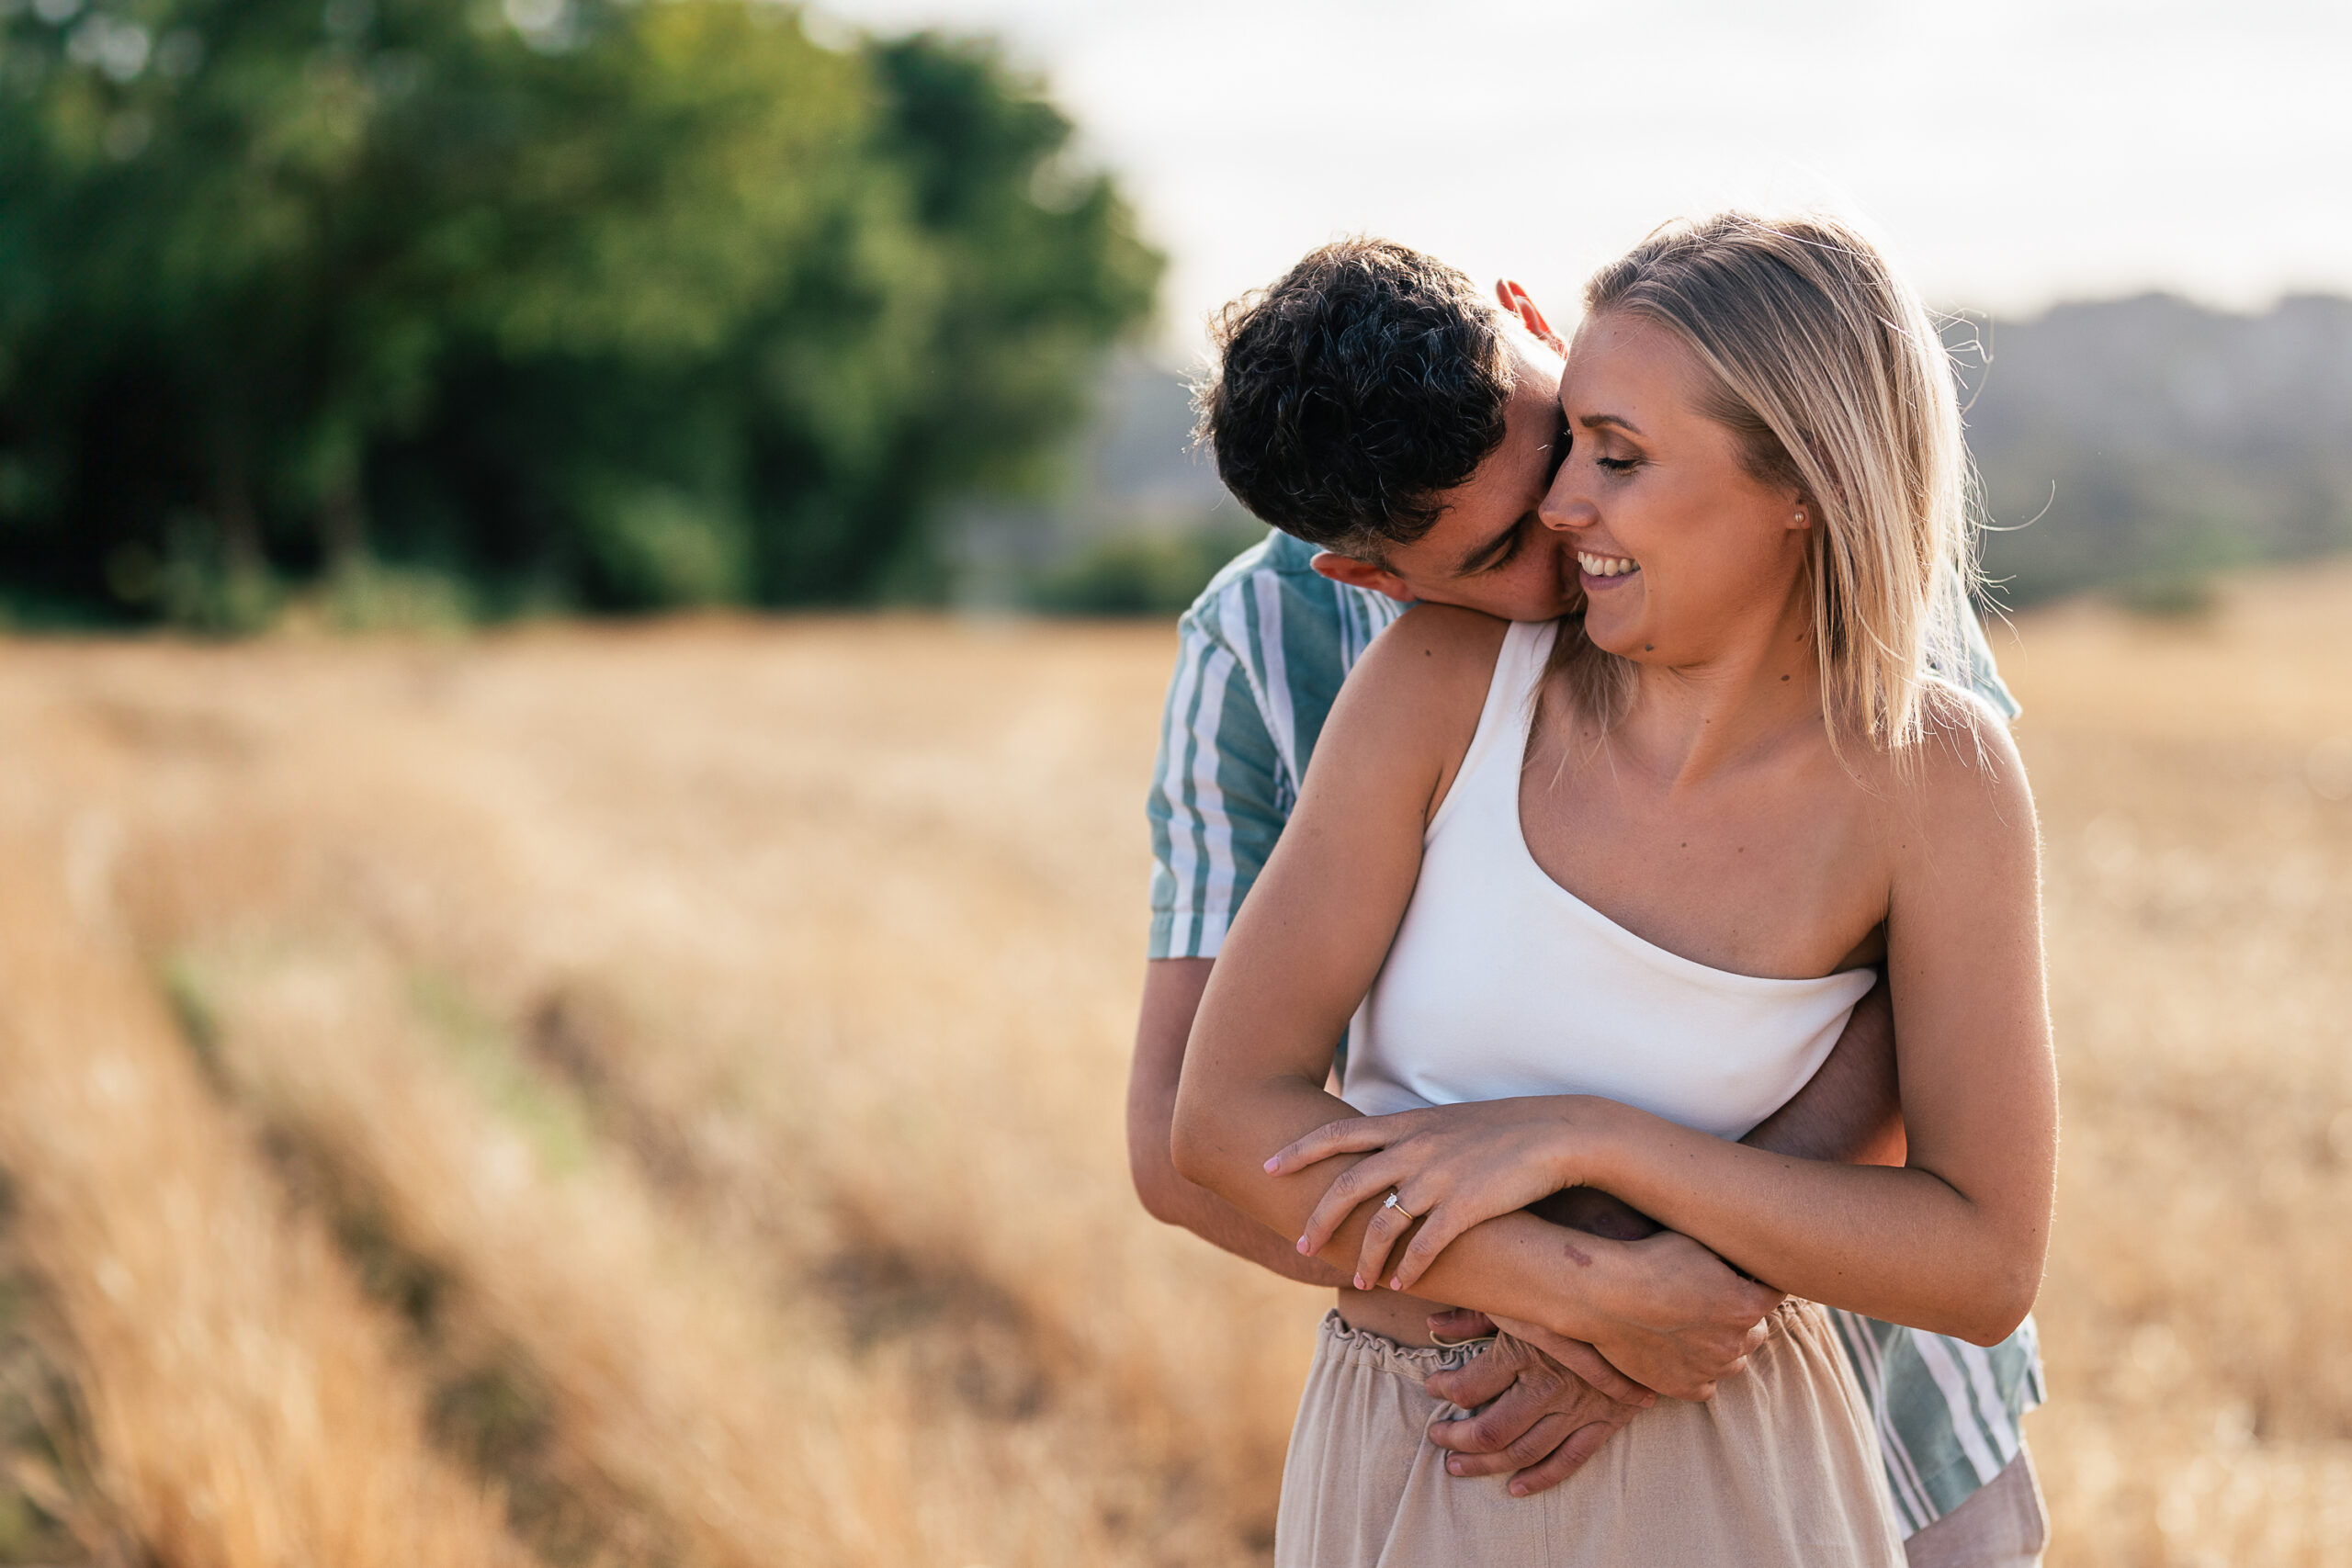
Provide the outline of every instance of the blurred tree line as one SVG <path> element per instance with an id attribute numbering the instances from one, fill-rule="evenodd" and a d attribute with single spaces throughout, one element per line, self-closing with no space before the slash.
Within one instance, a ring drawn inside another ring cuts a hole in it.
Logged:
<path id="1" fill-rule="evenodd" d="M 937 590 L 925 524 L 951 493 L 1037 489 L 1109 344 L 1148 317 L 1161 265 L 1110 179 L 1069 163 L 1069 121 L 985 44 L 925 35 L 821 48 L 789 5 L 738 0 L 0 0 L 0 575 L 16 617 L 162 618 L 224 628 L 261 622 L 290 584 L 349 598 L 424 583 L 485 615 L 538 604 L 626 609 L 701 602 L 845 603 Z"/>

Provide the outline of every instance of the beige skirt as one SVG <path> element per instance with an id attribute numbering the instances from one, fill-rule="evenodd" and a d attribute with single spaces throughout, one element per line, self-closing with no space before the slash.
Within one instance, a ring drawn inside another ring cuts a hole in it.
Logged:
<path id="1" fill-rule="evenodd" d="M 1464 1414 L 1422 1391 L 1428 1374 L 1462 1364 L 1476 1348 L 1418 1348 L 1347 1326 L 1335 1312 L 1325 1319 L 1286 1461 L 1274 1554 L 1276 1568 L 1552 1568 L 1568 1564 L 1631 1568 L 1901 1568 L 1904 1557 L 1865 1404 L 1822 1308 L 1792 1300 L 1778 1310 L 1773 1336 L 1708 1404 L 1663 1400 L 1633 1418 L 1580 1472 L 1546 1494 L 1513 1498 L 1506 1476 L 1454 1478 L 1424 1432 L 1430 1422 Z"/>

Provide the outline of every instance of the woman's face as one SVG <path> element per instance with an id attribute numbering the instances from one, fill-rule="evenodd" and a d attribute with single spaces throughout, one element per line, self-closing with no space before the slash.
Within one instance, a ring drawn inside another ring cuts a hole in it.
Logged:
<path id="1" fill-rule="evenodd" d="M 1588 320 L 1571 346 L 1560 389 L 1571 447 L 1538 513 L 1544 525 L 1567 535 L 1578 558 L 1587 604 L 1585 629 L 1594 645 L 1639 661 L 1681 667 L 1708 661 L 1781 625 L 1803 578 L 1813 509 L 1793 487 L 1759 481 L 1744 465 L 1735 433 L 1697 410 L 1705 375 L 1680 340 L 1638 315 L 1606 312 Z"/>

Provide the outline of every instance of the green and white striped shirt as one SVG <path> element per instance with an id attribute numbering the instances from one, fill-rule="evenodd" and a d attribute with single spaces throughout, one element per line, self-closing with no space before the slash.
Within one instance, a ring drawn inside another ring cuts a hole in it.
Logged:
<path id="1" fill-rule="evenodd" d="M 1155 854 L 1149 954 L 1155 958 L 1215 957 L 1235 911 L 1266 862 L 1294 805 L 1314 746 L 1349 669 L 1404 607 L 1385 596 L 1329 581 L 1311 570 L 1314 547 L 1277 532 L 1221 570 L 1180 622 L 1180 656 L 1168 697 L 1159 755 L 1148 806 Z M 1874 1416 L 1897 1514 L 1907 1535 L 1941 1517 L 1997 1474 L 2019 1451 L 2019 1416 L 2043 1400 L 2041 1361 L 2032 1321 L 1992 1349 L 1838 1312 L 1832 1314 Z M 2008 716 L 2018 712 L 1973 618 L 1965 629 L 1966 670 L 1951 671 Z"/>

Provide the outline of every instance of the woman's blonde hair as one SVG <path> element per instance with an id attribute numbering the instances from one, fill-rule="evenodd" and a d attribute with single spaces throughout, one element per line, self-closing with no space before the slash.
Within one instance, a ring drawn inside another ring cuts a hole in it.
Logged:
<path id="1" fill-rule="evenodd" d="M 1859 735 L 1883 750 L 1905 748 L 1922 734 L 1928 670 L 1967 671 L 1963 635 L 1974 557 L 1971 484 L 1950 356 L 1935 322 L 1878 249 L 1849 225 L 1823 216 L 1772 219 L 1734 211 L 1665 227 L 1591 278 L 1584 295 L 1589 314 L 1630 313 L 1668 331 L 1690 349 L 1711 380 L 1698 409 L 1738 435 L 1747 467 L 1759 479 L 1801 490 L 1814 519 L 1810 568 L 1816 648 L 1831 742 Z M 1573 635 L 1560 640 L 1579 700 L 1607 727 L 1629 697 L 1633 665 Z"/>

